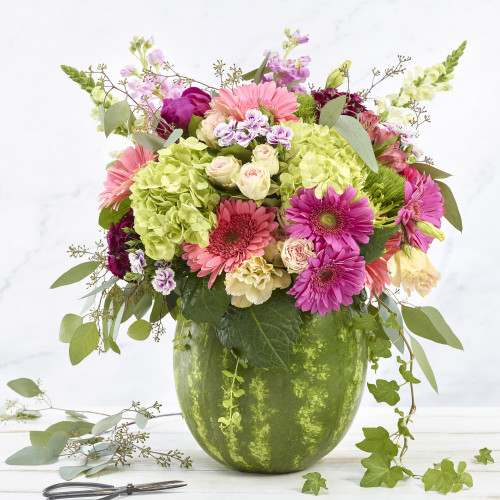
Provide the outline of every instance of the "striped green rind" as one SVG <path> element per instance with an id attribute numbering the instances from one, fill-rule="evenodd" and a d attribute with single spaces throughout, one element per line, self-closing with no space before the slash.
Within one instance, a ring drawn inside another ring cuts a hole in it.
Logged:
<path id="1" fill-rule="evenodd" d="M 304 314 L 300 337 L 290 358 L 290 373 L 278 368 L 239 367 L 237 372 L 244 377 L 244 382 L 237 385 L 245 390 L 245 394 L 236 401 L 242 418 L 240 427 L 231 426 L 223 432 L 219 427 L 218 418 L 228 415 L 222 404 L 225 390 L 232 381 L 221 373 L 223 369 L 234 373 L 236 361 L 233 355 L 221 345 L 213 328 L 206 324 L 193 324 L 189 349 L 174 351 L 174 375 L 179 403 L 190 431 L 203 449 L 216 460 L 235 470 L 270 473 L 282 473 L 302 470 L 331 451 L 340 441 L 347 431 L 357 411 L 365 382 L 367 362 L 367 346 L 365 334 L 352 326 L 351 314 L 348 308 L 324 316 Z"/>

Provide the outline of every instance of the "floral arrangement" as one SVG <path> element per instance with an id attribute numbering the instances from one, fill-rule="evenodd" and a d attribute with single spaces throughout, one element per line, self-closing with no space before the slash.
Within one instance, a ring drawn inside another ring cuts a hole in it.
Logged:
<path id="1" fill-rule="evenodd" d="M 399 55 L 397 64 L 382 72 L 374 70 L 370 87 L 354 92 L 350 85 L 350 61 L 346 61 L 330 73 L 323 88 L 308 83 L 310 57 L 291 58 L 290 52 L 309 40 L 298 31 L 285 30 L 284 55 L 268 50 L 260 67 L 245 74 L 240 68 L 217 61 L 213 69 L 220 84 L 213 86 L 180 74 L 151 39 L 134 37 L 129 50 L 139 63 L 123 67 L 119 83 L 113 83 L 104 64 L 85 72 L 63 65 L 64 72 L 90 94 L 98 131 L 124 136 L 131 142 L 107 167 L 103 190 L 98 197 L 100 207 L 99 224 L 106 233 L 106 243 L 98 242 L 94 252 L 83 246 L 70 246 L 71 256 L 88 258 L 58 278 L 52 288 L 90 278 L 83 313 L 64 316 L 59 339 L 68 343 L 71 362 L 77 364 L 95 350 L 120 352 L 117 340 L 120 325 L 135 316 L 126 333 L 135 340 L 159 339 L 164 332 L 161 320 L 168 313 L 183 326 L 173 346 L 186 349 L 191 322 L 212 324 L 224 346 L 238 353 L 238 361 L 262 367 L 280 366 L 286 369 L 304 315 L 323 315 L 349 307 L 354 325 L 369 335 L 370 359 L 376 371 L 379 358 L 390 358 L 392 346 L 410 358 L 397 357 L 403 382 L 379 380 L 367 386 L 377 401 L 396 406 L 403 385 L 411 389 L 412 403 L 407 414 L 397 408 L 398 424 L 394 435 L 380 427 L 364 430 L 367 439 L 358 446 L 372 455 L 362 462 L 367 469 L 361 486 L 394 485 L 405 476 L 414 476 L 401 462 L 412 436 L 407 427 L 415 410 L 413 365 L 416 360 L 430 383 L 437 391 L 434 375 L 417 336 L 459 349 L 462 345 L 435 307 L 416 307 L 400 297 L 399 287 L 407 294 L 428 295 L 441 277 L 427 256 L 434 240 L 443 241 L 442 221 L 444 216 L 458 231 L 462 229 L 460 214 L 450 188 L 442 180 L 451 175 L 435 167 L 418 145 L 419 127 L 431 119 L 422 103 L 433 99 L 437 93 L 450 90 L 454 70 L 465 48 L 465 42 L 441 63 L 407 72 L 404 65 L 411 59 Z M 404 74 L 401 89 L 392 95 L 372 98 L 373 90 L 381 81 Z M 259 322 L 266 322 L 268 335 L 257 335 Z M 457 484 L 469 484 L 462 471 L 455 474 Z M 376 461 L 388 473 L 375 475 Z M 229 327 L 236 320 L 240 328 Z"/>

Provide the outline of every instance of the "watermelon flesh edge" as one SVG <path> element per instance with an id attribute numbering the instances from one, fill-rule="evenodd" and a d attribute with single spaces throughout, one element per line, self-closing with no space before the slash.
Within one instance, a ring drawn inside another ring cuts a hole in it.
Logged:
<path id="1" fill-rule="evenodd" d="M 234 373 L 236 359 L 219 341 L 213 328 L 206 324 L 192 324 L 188 350 L 174 350 L 174 374 L 178 400 L 188 427 L 199 445 L 214 459 L 232 469 L 243 471 L 265 473 L 285 473 L 303 470 L 330 452 L 346 434 L 357 412 L 365 383 L 368 354 L 366 334 L 353 328 L 350 309 L 345 308 L 323 316 L 304 314 L 300 337 L 290 358 L 291 372 L 286 372 L 280 368 L 239 367 L 238 372 L 245 380 L 236 387 L 245 389 L 245 394 L 237 400 L 241 421 L 240 426 L 232 425 L 223 432 L 219 426 L 218 417 L 226 417 L 228 412 L 223 406 L 224 390 L 232 381 L 221 373 L 223 369 Z"/>

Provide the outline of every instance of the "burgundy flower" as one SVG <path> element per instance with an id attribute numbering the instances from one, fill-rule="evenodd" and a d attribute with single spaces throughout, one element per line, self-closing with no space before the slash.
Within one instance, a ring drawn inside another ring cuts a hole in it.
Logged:
<path id="1" fill-rule="evenodd" d="M 138 239 L 137 235 L 133 233 L 124 232 L 125 228 L 133 229 L 134 219 L 133 212 L 131 208 L 120 220 L 117 224 L 111 222 L 110 229 L 107 234 L 108 252 L 108 262 L 106 266 L 109 271 L 114 275 L 122 279 L 131 269 L 127 251 L 126 250 L 130 248 L 126 243 L 132 239 Z"/>
<path id="2" fill-rule="evenodd" d="M 317 104 L 317 109 L 316 113 L 318 118 L 321 110 L 327 103 L 337 97 L 345 95 L 346 97 L 346 104 L 344 107 L 342 114 L 355 117 L 360 113 L 366 110 L 366 106 L 362 105 L 363 101 L 359 95 L 355 93 L 338 92 L 337 89 L 330 88 L 311 92 Z"/>
<path id="3" fill-rule="evenodd" d="M 171 131 L 176 128 L 181 128 L 186 132 L 192 116 L 204 116 L 205 112 L 210 109 L 209 105 L 211 98 L 209 94 L 202 90 L 196 87 L 190 87 L 183 92 L 180 98 L 172 99 L 170 98 L 164 99 L 161 114 L 162 121 L 157 128 L 157 132 L 161 137 L 166 138 L 170 135 Z"/>

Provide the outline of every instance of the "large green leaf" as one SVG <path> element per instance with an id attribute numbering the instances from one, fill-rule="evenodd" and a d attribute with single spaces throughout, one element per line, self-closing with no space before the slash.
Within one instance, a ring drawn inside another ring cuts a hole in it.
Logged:
<path id="1" fill-rule="evenodd" d="M 386 244 L 390 237 L 398 231 L 399 227 L 395 226 L 394 228 L 375 228 L 373 234 L 371 235 L 368 243 L 359 245 L 360 253 L 364 258 L 366 265 L 376 260 L 382 256 L 384 252 Z"/>
<path id="2" fill-rule="evenodd" d="M 102 433 L 118 424 L 121 420 L 123 415 L 121 411 L 119 413 L 106 417 L 95 424 L 92 429 L 92 434 L 97 435 Z"/>
<path id="3" fill-rule="evenodd" d="M 199 278 L 195 274 L 190 274 L 186 279 L 186 283 L 182 295 L 180 313 L 186 318 L 199 323 L 207 323 L 217 328 L 221 325 L 221 320 L 228 307 L 230 302 L 230 298 L 225 289 L 224 281 L 222 277 L 217 278 L 209 290 L 208 285 L 209 277 Z"/>
<path id="4" fill-rule="evenodd" d="M 108 288 L 117 282 L 119 279 L 117 276 L 113 276 L 113 277 L 103 283 L 99 286 L 97 287 L 87 294 L 81 297 L 80 299 L 86 298 L 95 295 Z"/>
<path id="5" fill-rule="evenodd" d="M 93 425 L 92 423 L 83 421 L 75 421 L 65 420 L 53 424 L 46 429 L 45 432 L 55 433 L 56 432 L 65 432 L 69 436 L 82 436 L 90 433 L 92 429 Z"/>
<path id="6" fill-rule="evenodd" d="M 192 115 L 190 122 L 188 126 L 188 132 L 190 136 L 197 138 L 197 134 L 196 133 L 199 125 L 203 118 L 202 116 Z"/>
<path id="7" fill-rule="evenodd" d="M 104 115 L 103 126 L 106 137 L 107 137 L 116 129 L 128 121 L 132 113 L 131 109 L 127 101 L 125 100 L 116 103 L 112 105 L 105 111 Z"/>
<path id="8" fill-rule="evenodd" d="M 98 222 L 100 226 L 104 229 L 109 230 L 111 223 L 118 223 L 123 216 L 130 210 L 131 201 L 128 197 L 120 202 L 119 206 L 116 210 L 111 207 L 106 207 L 102 209 L 100 213 Z"/>
<path id="9" fill-rule="evenodd" d="M 149 336 L 152 328 L 151 324 L 147 321 L 140 319 L 130 325 L 127 332 L 128 336 L 135 340 L 141 341 L 146 340 Z"/>
<path id="10" fill-rule="evenodd" d="M 319 125 L 325 125 L 329 127 L 333 127 L 341 115 L 343 110 L 346 103 L 346 96 L 344 95 L 336 98 L 330 101 L 322 108 L 319 119 Z"/>
<path id="11" fill-rule="evenodd" d="M 398 392 L 399 390 L 399 386 L 397 382 L 393 380 L 388 381 L 381 379 L 377 379 L 375 384 L 368 383 L 367 385 L 370 392 L 373 395 L 377 402 L 384 402 L 392 406 L 398 403 L 400 399 Z"/>
<path id="12" fill-rule="evenodd" d="M 6 464 L 11 465 L 41 465 L 55 463 L 58 459 L 68 440 L 68 435 L 61 431 L 52 434 L 44 446 L 32 446 L 26 447 L 15 453 L 6 459 Z"/>
<path id="13" fill-rule="evenodd" d="M 96 261 L 89 261 L 77 265 L 67 271 L 62 275 L 52 284 L 50 288 L 53 289 L 62 286 L 64 286 L 75 283 L 80 281 L 89 275 L 93 272 L 99 267 L 100 263 Z"/>
<path id="14" fill-rule="evenodd" d="M 156 153 L 156 152 L 164 147 L 165 140 L 158 136 L 153 134 L 145 133 L 137 133 L 133 135 L 133 140 L 144 148 L 152 153 Z"/>
<path id="15" fill-rule="evenodd" d="M 69 349 L 70 362 L 74 365 L 79 363 L 96 349 L 99 343 L 99 334 L 95 323 L 89 322 L 82 325 L 76 329 L 71 339 Z"/>
<path id="16" fill-rule="evenodd" d="M 391 466 L 392 457 L 387 453 L 380 451 L 374 451 L 370 456 L 362 460 L 361 459 L 361 464 L 367 469 L 360 483 L 360 486 L 365 487 L 377 487 L 384 484 L 390 488 L 393 488 L 398 482 L 404 478 L 404 475 L 401 467 L 397 466 Z"/>
<path id="17" fill-rule="evenodd" d="M 247 149 L 242 147 L 241 145 L 235 144 L 235 145 L 223 148 L 219 152 L 218 150 L 217 156 L 223 156 L 232 155 L 244 162 L 250 162 L 252 155 L 251 151 Z"/>
<path id="18" fill-rule="evenodd" d="M 441 193 L 444 199 L 445 217 L 454 227 L 460 231 L 462 231 L 463 227 L 461 216 L 455 199 L 453 194 L 449 186 L 440 181 L 434 181 L 438 184 Z"/>
<path id="19" fill-rule="evenodd" d="M 245 81 L 254 79 L 255 76 L 258 70 L 258 68 L 255 69 L 246 73 L 242 75 L 242 79 L 245 80 Z M 272 71 L 269 68 L 265 67 L 263 73 L 264 75 Z"/>
<path id="20" fill-rule="evenodd" d="M 39 387 L 33 380 L 26 378 L 20 378 L 8 382 L 7 384 L 9 388 L 10 388 L 21 396 L 29 398 L 39 395 L 41 391 Z"/>
<path id="21" fill-rule="evenodd" d="M 73 314 L 66 314 L 62 319 L 60 327 L 59 340 L 64 343 L 70 343 L 72 337 L 77 328 L 83 324 L 83 317 Z"/>
<path id="22" fill-rule="evenodd" d="M 437 309 L 429 306 L 419 307 L 413 307 L 402 305 L 402 311 L 404 320 L 408 329 L 418 336 L 431 340 L 437 343 L 448 345 L 454 348 L 464 350 L 460 341 L 453 333 L 451 329 Z"/>
<path id="23" fill-rule="evenodd" d="M 440 170 L 430 165 L 423 163 L 412 163 L 410 166 L 417 169 L 421 174 L 426 175 L 430 175 L 432 179 L 440 179 L 447 178 L 451 176 L 451 174 Z"/>
<path id="24" fill-rule="evenodd" d="M 295 299 L 283 291 L 274 291 L 270 299 L 260 305 L 253 305 L 247 308 L 237 308 L 231 305 L 223 318 L 221 326 L 217 331 L 218 336 L 224 346 L 229 349 L 233 349 L 245 362 L 261 367 L 268 367 L 279 366 L 289 371 L 289 364 L 288 359 L 299 336 L 301 323 L 300 310 L 295 307 Z"/>
<path id="25" fill-rule="evenodd" d="M 396 456 L 398 452 L 398 447 L 389 437 L 389 432 L 383 427 L 380 426 L 375 428 L 362 428 L 365 439 L 355 445 L 363 451 L 370 453 L 377 451 L 382 451 L 392 456 Z"/>
<path id="26" fill-rule="evenodd" d="M 410 336 L 410 340 L 413 353 L 424 375 L 434 390 L 438 393 L 438 388 L 436 380 L 433 371 L 422 347 L 418 341 L 413 337 Z"/>
<path id="27" fill-rule="evenodd" d="M 337 131 L 350 145 L 372 171 L 378 172 L 378 166 L 369 135 L 357 119 L 347 115 L 341 115 L 337 120 L 334 127 Z"/>
<path id="28" fill-rule="evenodd" d="M 166 148 L 171 145 L 175 143 L 183 134 L 183 130 L 181 129 L 174 129 L 169 136 L 165 142 L 163 147 Z"/>

